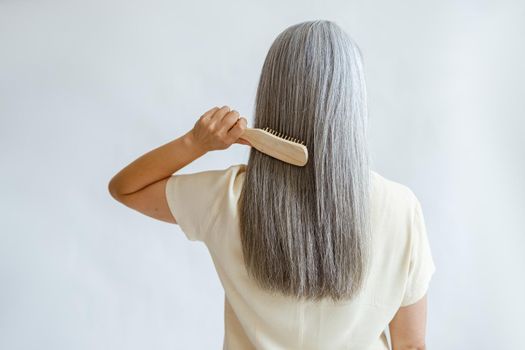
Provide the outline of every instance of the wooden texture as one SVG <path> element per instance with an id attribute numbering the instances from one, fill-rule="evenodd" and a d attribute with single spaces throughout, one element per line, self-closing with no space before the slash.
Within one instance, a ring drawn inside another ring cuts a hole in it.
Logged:
<path id="1" fill-rule="evenodd" d="M 308 152 L 307 147 L 302 144 L 286 139 L 286 136 L 282 137 L 277 136 L 269 132 L 259 128 L 246 128 L 244 133 L 242 134 L 241 138 L 249 141 L 251 145 L 259 151 L 287 163 L 298 166 L 303 166 L 307 163 L 308 157 Z"/>

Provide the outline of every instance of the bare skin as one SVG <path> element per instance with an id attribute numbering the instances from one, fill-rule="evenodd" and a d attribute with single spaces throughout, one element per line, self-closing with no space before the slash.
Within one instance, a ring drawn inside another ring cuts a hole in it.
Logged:
<path id="1" fill-rule="evenodd" d="M 198 158 L 210 151 L 226 149 L 235 143 L 250 145 L 248 141 L 240 138 L 247 126 L 247 120 L 236 111 L 227 106 L 220 107 L 214 107 L 203 114 L 194 125 L 193 129 L 180 137 L 143 155 L 118 172 L 109 182 L 108 189 L 113 198 L 130 208 L 156 219 L 170 223 L 177 224 L 176 220 L 169 209 L 165 196 L 166 182 L 170 176 Z"/>
<path id="2" fill-rule="evenodd" d="M 400 307 L 396 314 L 389 324 L 389 329 L 392 346 L 392 350 L 423 350 L 426 348 L 425 341 L 427 310 L 427 294 L 415 303 L 404 307 Z"/>

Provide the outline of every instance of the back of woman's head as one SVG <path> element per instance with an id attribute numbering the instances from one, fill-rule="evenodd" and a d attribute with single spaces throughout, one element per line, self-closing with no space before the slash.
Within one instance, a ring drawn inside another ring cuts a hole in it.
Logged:
<path id="1" fill-rule="evenodd" d="M 256 97 L 254 128 L 269 127 L 284 134 L 304 141 L 309 153 L 308 163 L 303 167 L 294 166 L 275 159 L 252 148 L 246 170 L 245 180 L 239 203 L 241 237 L 244 259 L 248 272 L 263 289 L 294 297 L 318 300 L 327 297 L 337 300 L 353 298 L 360 290 L 365 280 L 369 258 L 369 165 L 366 136 L 367 113 L 366 104 L 366 91 L 361 53 L 357 45 L 338 25 L 330 21 L 319 20 L 304 22 L 291 26 L 278 35 L 267 54 L 261 74 Z"/>

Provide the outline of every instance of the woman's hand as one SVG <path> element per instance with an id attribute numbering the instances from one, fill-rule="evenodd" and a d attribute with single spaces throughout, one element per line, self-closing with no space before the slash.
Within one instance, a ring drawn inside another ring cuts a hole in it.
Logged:
<path id="1" fill-rule="evenodd" d="M 226 105 L 221 108 L 215 107 L 209 110 L 200 117 L 190 132 L 194 141 L 200 148 L 206 152 L 216 150 L 222 150 L 228 148 L 234 143 L 250 145 L 250 143 L 240 137 L 244 132 L 247 126 L 247 121 L 244 117 L 240 117 L 239 113 Z"/>

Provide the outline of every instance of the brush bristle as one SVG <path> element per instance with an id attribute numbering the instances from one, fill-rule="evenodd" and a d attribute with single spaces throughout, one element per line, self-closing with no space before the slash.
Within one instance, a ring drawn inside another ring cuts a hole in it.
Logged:
<path id="1" fill-rule="evenodd" d="M 265 127 L 263 130 L 270 133 L 275 136 L 291 142 L 298 143 L 298 144 L 305 145 L 305 141 L 304 143 L 303 141 L 284 134 L 280 132 L 278 132 L 268 127 Z"/>

